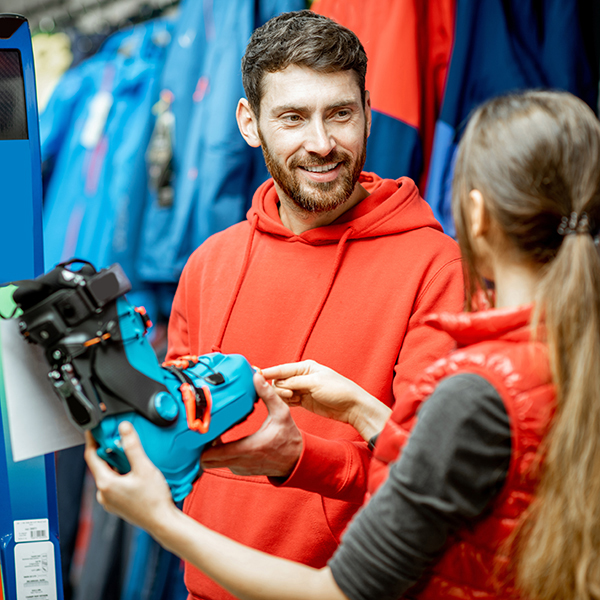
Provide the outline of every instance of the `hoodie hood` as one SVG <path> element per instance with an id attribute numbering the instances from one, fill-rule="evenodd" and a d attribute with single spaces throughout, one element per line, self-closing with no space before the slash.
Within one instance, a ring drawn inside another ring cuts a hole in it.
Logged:
<path id="1" fill-rule="evenodd" d="M 312 332 L 326 304 L 343 261 L 348 241 L 397 234 L 425 227 L 433 228 L 442 231 L 440 224 L 436 221 L 428 204 L 422 199 L 414 182 L 406 177 L 396 180 L 382 179 L 373 173 L 362 173 L 358 181 L 371 194 L 329 225 L 315 228 L 298 235 L 283 226 L 278 211 L 279 199 L 272 178 L 265 182 L 255 193 L 252 206 L 247 215 L 250 228 L 241 269 L 226 309 L 216 341 L 212 348 L 212 352 L 220 352 L 225 333 L 238 298 L 248 269 L 257 231 L 273 236 L 285 242 L 301 242 L 315 246 L 337 244 L 335 256 L 329 270 L 328 282 L 307 324 L 295 355 L 296 361 L 301 359 Z"/>
<path id="2" fill-rule="evenodd" d="M 306 243 L 318 245 L 325 244 L 337 244 L 348 229 L 352 230 L 351 239 L 357 239 L 396 234 L 424 227 L 429 227 L 442 231 L 442 227 L 434 217 L 429 205 L 421 198 L 417 186 L 410 178 L 404 177 L 397 180 L 383 179 L 372 173 L 362 172 L 358 182 L 371 194 L 329 225 L 315 228 L 298 235 L 284 227 L 278 213 L 278 204 L 279 200 L 272 178 L 261 185 L 255 193 L 251 207 L 247 214 L 248 221 L 253 223 L 255 219 L 256 227 L 259 231 L 294 241 L 302 240 Z"/>

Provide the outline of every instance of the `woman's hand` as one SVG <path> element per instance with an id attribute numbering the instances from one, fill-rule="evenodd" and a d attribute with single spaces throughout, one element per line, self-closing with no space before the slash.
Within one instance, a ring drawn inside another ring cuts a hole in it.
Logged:
<path id="1" fill-rule="evenodd" d="M 355 383 L 331 369 L 311 360 L 301 362 L 285 364 L 264 369 L 262 373 L 265 378 L 273 380 L 273 387 L 284 401 L 290 406 L 301 406 L 316 414 L 352 425 L 367 442 L 375 434 L 380 432 L 391 413 L 390 409 Z"/>
<path id="2" fill-rule="evenodd" d="M 123 476 L 111 468 L 97 453 L 98 446 L 90 432 L 86 432 L 86 440 L 85 459 L 96 482 L 98 502 L 108 511 L 145 530 L 153 536 L 161 524 L 165 523 L 170 512 L 179 510 L 174 505 L 168 485 L 164 477 L 146 455 L 136 432 L 130 422 L 122 422 L 119 426 L 122 447 L 131 467 L 131 471 Z"/>
<path id="3" fill-rule="evenodd" d="M 309 597 L 319 600 L 348 600 L 337 585 L 328 567 L 319 570 L 266 554 L 244 546 L 208 529 L 178 510 L 172 502 L 169 488 L 161 473 L 146 456 L 137 434 L 130 423 L 124 421 L 119 427 L 122 445 L 132 470 L 123 476 L 119 474 L 97 455 L 97 445 L 90 433 L 86 432 L 85 459 L 96 481 L 98 501 L 105 509 L 146 530 L 166 549 L 195 566 L 237 597 L 249 600 L 293 600 Z"/>

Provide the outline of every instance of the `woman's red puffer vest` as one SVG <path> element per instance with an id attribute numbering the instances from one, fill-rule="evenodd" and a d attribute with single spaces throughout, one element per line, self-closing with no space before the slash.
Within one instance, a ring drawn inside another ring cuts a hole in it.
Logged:
<path id="1" fill-rule="evenodd" d="M 369 489 L 372 494 L 387 477 L 389 464 L 398 458 L 416 421 L 418 409 L 442 379 L 460 373 L 472 373 L 482 376 L 492 384 L 504 401 L 511 427 L 511 459 L 504 487 L 485 512 L 469 527 L 458 530 L 448 541 L 439 561 L 433 565 L 422 580 L 406 596 L 438 600 L 443 598 L 488 600 L 505 597 L 520 597 L 512 587 L 499 587 L 498 576 L 509 561 L 502 551 L 503 543 L 513 531 L 522 513 L 530 504 L 538 482 L 535 461 L 540 442 L 547 432 L 554 412 L 555 392 L 551 379 L 547 348 L 543 341 L 531 341 L 531 330 L 528 325 L 532 308 L 528 306 L 453 315 L 433 315 L 427 323 L 447 332 L 457 340 L 458 349 L 432 365 L 412 384 L 398 401 L 392 416 L 379 437 L 374 453 L 369 480 Z"/>

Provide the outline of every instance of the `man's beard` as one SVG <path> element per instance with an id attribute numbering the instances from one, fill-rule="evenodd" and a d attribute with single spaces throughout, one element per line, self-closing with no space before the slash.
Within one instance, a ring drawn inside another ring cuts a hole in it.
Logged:
<path id="1" fill-rule="evenodd" d="M 352 165 L 352 156 L 345 152 L 335 149 L 324 157 L 312 154 L 302 159 L 292 159 L 288 169 L 270 151 L 260 131 L 259 135 L 266 165 L 273 179 L 285 194 L 293 201 L 296 206 L 306 212 L 313 213 L 324 213 L 332 211 L 347 201 L 354 191 L 366 159 L 367 130 L 365 127 L 363 146 L 360 154 Z M 327 182 L 301 181 L 294 171 L 298 166 L 309 167 L 320 166 L 333 163 L 341 163 L 341 173 L 335 181 Z"/>

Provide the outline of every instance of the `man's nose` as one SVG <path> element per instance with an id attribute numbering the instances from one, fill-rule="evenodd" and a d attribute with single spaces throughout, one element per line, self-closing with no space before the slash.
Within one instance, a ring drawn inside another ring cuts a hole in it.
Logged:
<path id="1" fill-rule="evenodd" d="M 336 146 L 336 142 L 334 137 L 328 129 L 325 123 L 319 119 L 315 119 L 310 125 L 307 132 L 307 137 L 304 146 L 306 151 L 312 153 L 317 154 L 321 156 L 325 156 L 331 152 Z"/>

